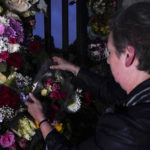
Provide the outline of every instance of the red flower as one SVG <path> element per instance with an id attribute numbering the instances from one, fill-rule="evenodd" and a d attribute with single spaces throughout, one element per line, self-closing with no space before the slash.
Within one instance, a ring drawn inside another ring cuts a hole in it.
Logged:
<path id="1" fill-rule="evenodd" d="M 46 87 L 50 86 L 50 85 L 52 81 L 52 79 L 50 78 L 48 78 L 45 83 L 44 83 Z"/>
<path id="2" fill-rule="evenodd" d="M 60 91 L 62 99 L 66 99 L 67 95 L 65 91 L 61 91 L 61 93 Z"/>
<path id="3" fill-rule="evenodd" d="M 1 52 L 0 55 L 0 62 L 5 62 L 8 57 L 9 57 L 9 53 L 5 51 L 3 52 Z"/>
<path id="4" fill-rule="evenodd" d="M 20 99 L 18 95 L 18 94 L 8 87 L 4 85 L 3 84 L 0 88 L 0 109 L 2 106 L 6 106 L 6 105 L 16 110 L 17 109 L 19 108 L 19 103 Z"/>
<path id="5" fill-rule="evenodd" d="M 17 40 L 14 38 L 10 38 L 9 41 L 9 43 L 13 44 L 17 44 Z"/>
<path id="6" fill-rule="evenodd" d="M 22 60 L 19 54 L 17 53 L 12 53 L 8 55 L 10 56 L 9 57 L 7 61 L 9 65 L 10 65 L 14 67 L 19 68 L 22 66 Z"/>
<path id="7" fill-rule="evenodd" d="M 25 148 L 27 144 L 27 140 L 23 138 L 22 137 L 18 143 L 20 147 L 24 149 Z"/>
<path id="8" fill-rule="evenodd" d="M 59 99 L 61 99 L 61 93 L 58 91 L 53 91 L 50 93 L 50 97 L 58 100 Z"/>
<path id="9" fill-rule="evenodd" d="M 34 54 L 40 52 L 42 48 L 40 43 L 37 41 L 31 41 L 33 42 L 29 43 L 28 47 L 30 52 Z"/>
<path id="10" fill-rule="evenodd" d="M 87 103 L 87 105 L 91 103 L 91 97 L 90 93 L 86 92 L 84 93 L 83 94 L 84 100 L 83 100 L 86 105 Z"/>
<path id="11" fill-rule="evenodd" d="M 55 91 L 59 89 L 59 87 L 60 89 L 59 84 L 55 83 L 53 83 L 52 88 L 53 91 Z"/>

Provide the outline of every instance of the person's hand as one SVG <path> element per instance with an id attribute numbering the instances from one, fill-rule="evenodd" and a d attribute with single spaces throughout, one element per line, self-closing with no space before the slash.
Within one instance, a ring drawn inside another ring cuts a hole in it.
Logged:
<path id="1" fill-rule="evenodd" d="M 43 110 L 42 106 L 39 100 L 31 93 L 29 95 L 31 99 L 33 102 L 27 101 L 25 103 L 28 108 L 28 111 L 35 120 L 39 122 L 45 119 L 45 118 L 44 114 L 42 110 Z"/>
<path id="2" fill-rule="evenodd" d="M 80 69 L 80 67 L 76 66 L 73 64 L 67 61 L 62 58 L 55 56 L 53 57 L 52 58 L 52 59 L 55 64 L 56 65 L 52 65 L 51 64 L 50 69 L 58 69 L 72 72 L 74 75 L 77 75 Z"/>

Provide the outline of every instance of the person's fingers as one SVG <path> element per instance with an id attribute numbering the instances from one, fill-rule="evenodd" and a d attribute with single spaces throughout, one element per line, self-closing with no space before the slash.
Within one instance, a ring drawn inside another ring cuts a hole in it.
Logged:
<path id="1" fill-rule="evenodd" d="M 25 101 L 24 103 L 27 107 L 28 106 L 30 102 L 29 101 Z"/>
<path id="2" fill-rule="evenodd" d="M 31 93 L 29 93 L 29 97 L 31 98 L 33 102 L 37 102 L 39 100 Z"/>
<path id="3" fill-rule="evenodd" d="M 62 59 L 59 57 L 56 56 L 52 57 L 53 62 L 57 62 L 57 63 L 61 61 Z"/>
<path id="4" fill-rule="evenodd" d="M 59 69 L 63 68 L 59 65 L 54 65 L 50 66 L 50 69 Z"/>

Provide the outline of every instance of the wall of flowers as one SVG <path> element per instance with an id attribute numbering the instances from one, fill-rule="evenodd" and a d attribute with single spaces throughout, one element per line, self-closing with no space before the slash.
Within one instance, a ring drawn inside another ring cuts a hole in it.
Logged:
<path id="1" fill-rule="evenodd" d="M 117 0 L 89 0 L 87 5 L 88 9 L 89 21 L 87 27 L 87 31 L 89 39 L 88 52 L 90 59 L 96 62 L 99 62 L 107 57 L 106 45 L 108 33 L 109 33 L 109 23 L 111 22 L 113 14 L 116 12 L 118 4 Z"/>
<path id="2" fill-rule="evenodd" d="M 95 124 L 97 119 L 97 115 L 91 103 L 91 98 L 89 93 L 73 86 L 72 82 L 73 76 L 57 71 L 52 71 L 48 69 L 51 62 L 45 49 L 44 40 L 37 36 L 33 36 L 32 32 L 36 24 L 35 15 L 37 12 L 46 13 L 47 6 L 44 0 L 24 0 L 20 1 L 16 0 L 0 0 L 0 149 L 9 150 L 19 150 L 23 149 L 28 150 L 42 150 L 46 147 L 37 122 L 28 114 L 26 107 L 24 103 L 29 97 L 29 92 L 33 92 L 40 99 L 45 111 L 46 116 L 49 118 L 51 125 L 52 125 L 71 142 L 75 143 L 82 140 L 90 134 L 95 127 Z"/>

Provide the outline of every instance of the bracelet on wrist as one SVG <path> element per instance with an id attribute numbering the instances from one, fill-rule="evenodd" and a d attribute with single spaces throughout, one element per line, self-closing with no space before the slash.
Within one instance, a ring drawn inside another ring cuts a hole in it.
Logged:
<path id="1" fill-rule="evenodd" d="M 47 119 L 45 119 L 39 122 L 39 126 L 40 128 L 41 124 L 45 122 L 49 122 L 49 120 Z"/>

